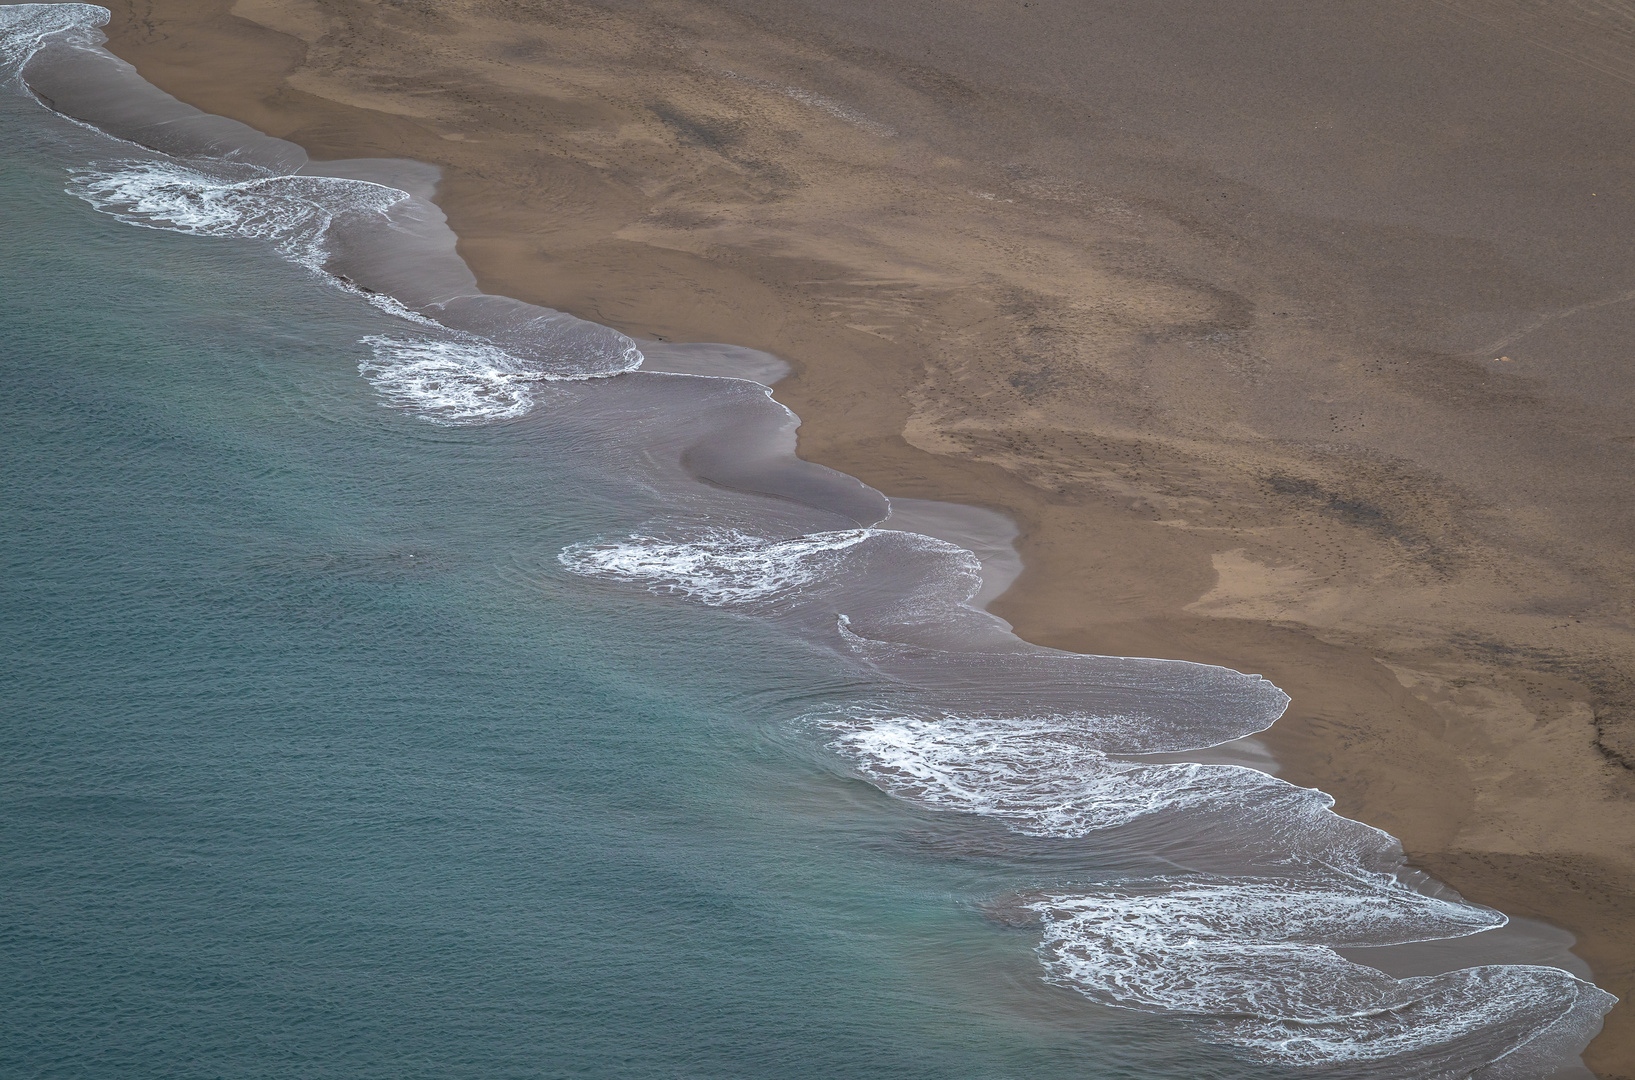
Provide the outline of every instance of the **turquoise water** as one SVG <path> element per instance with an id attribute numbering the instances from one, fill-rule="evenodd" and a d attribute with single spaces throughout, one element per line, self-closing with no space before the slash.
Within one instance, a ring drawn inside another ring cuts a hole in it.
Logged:
<path id="1" fill-rule="evenodd" d="M 1142 1016 L 1096 1010 L 1040 981 L 1029 935 L 999 930 L 974 903 L 1015 883 L 1004 860 L 950 859 L 935 852 L 943 822 L 861 785 L 788 721 L 849 677 L 817 652 L 733 615 L 584 587 L 554 561 L 558 549 L 636 513 L 592 485 L 550 431 L 549 410 L 516 424 L 441 429 L 386 407 L 357 371 L 365 337 L 396 322 L 254 244 L 130 228 L 63 194 L 65 162 L 81 135 L 47 127 L 32 105 L 6 100 L 1 329 L 0 462 L 6 512 L 0 624 L 6 661 L 0 692 L 0 910 L 0 1073 L 15 1076 L 1146 1076 L 1168 1059 L 1185 1076 L 1249 1074 Z"/>

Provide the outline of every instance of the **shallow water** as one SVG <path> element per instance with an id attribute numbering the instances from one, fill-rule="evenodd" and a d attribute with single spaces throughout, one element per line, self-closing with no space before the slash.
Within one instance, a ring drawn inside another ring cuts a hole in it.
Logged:
<path id="1" fill-rule="evenodd" d="M 636 342 L 564 315 L 465 293 L 421 165 L 387 163 L 308 165 L 273 139 L 223 163 L 236 132 L 199 119 L 210 154 L 180 159 L 64 121 L 15 84 L 0 94 L 3 176 L 5 571 L 2 880 L 0 1066 L 19 1075 L 1102 1076 L 1448 1075 L 1537 1076 L 1577 1054 L 1608 998 L 1555 967 L 1504 965 L 1397 981 L 1331 951 L 1479 932 L 1504 918 L 1403 875 L 1390 837 L 1331 814 L 1327 799 L 1247 767 L 1139 758 L 1238 739 L 1272 723 L 1287 700 L 1264 680 L 1197 665 L 1073 656 L 1026 646 L 971 601 L 990 579 L 1007 573 L 1002 522 L 910 504 L 882 529 L 887 500 L 852 480 L 792 458 L 793 419 L 756 384 L 719 375 L 776 371 L 770 358 L 701 345 L 652 360 L 694 375 L 610 374 L 640 361 Z M 141 136 L 146 114 L 94 85 L 111 71 L 84 36 L 57 68 L 47 50 L 27 69 L 60 108 L 76 94 Z M 87 23 L 95 9 L 0 8 L 17 63 L 26 25 Z"/>

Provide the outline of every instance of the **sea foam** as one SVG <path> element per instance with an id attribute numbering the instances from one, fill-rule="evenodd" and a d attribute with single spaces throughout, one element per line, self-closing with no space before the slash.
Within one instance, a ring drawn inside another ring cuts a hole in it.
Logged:
<path id="1" fill-rule="evenodd" d="M 432 422 L 466 424 L 515 418 L 528 412 L 537 398 L 527 382 L 604 377 L 637 369 L 643 357 L 627 335 L 564 313 L 481 292 L 458 252 L 443 213 L 426 199 L 379 180 L 408 175 L 429 192 L 427 168 L 387 161 L 312 163 L 298 146 L 180 103 L 149 84 L 129 65 L 102 49 L 107 9 L 81 4 L 0 6 L 0 66 L 42 103 L 82 125 L 109 133 L 110 157 L 71 170 L 67 190 L 96 208 L 128 224 L 197 236 L 254 240 L 414 325 L 407 334 L 379 335 L 363 342 L 375 356 L 359 366 L 390 406 L 412 411 Z"/>
<path id="2" fill-rule="evenodd" d="M 1267 872 L 1262 876 L 1159 877 L 1038 892 L 1010 903 L 1036 915 L 1041 927 L 1040 956 L 1050 980 L 1108 1006 L 1174 1014 L 1199 1027 L 1202 1034 L 1279 1065 L 1373 1063 L 1395 1078 L 1468 1075 L 1474 1062 L 1489 1063 L 1483 1076 L 1527 1076 L 1522 1049 L 1541 1038 L 1556 1044 L 1584 1038 L 1614 998 L 1560 969 L 1507 964 L 1402 981 L 1343 957 L 1333 950 L 1446 939 L 1484 932 L 1507 922 L 1500 912 L 1418 890 L 1395 875 L 1401 851 L 1390 835 L 1333 813 L 1329 796 L 1247 768 L 1204 764 L 1154 764 L 1112 758 L 1096 744 L 1127 738 L 1127 716 L 1002 719 L 965 716 L 909 717 L 856 710 L 812 718 L 860 774 L 881 789 L 931 809 L 994 818 L 1023 835 L 1069 839 L 1152 822 L 1167 836 L 1190 833 Z"/>
<path id="3" fill-rule="evenodd" d="M 782 618 L 793 612 L 827 613 L 845 650 L 873 665 L 893 701 L 837 707 L 807 717 L 864 780 L 928 809 L 991 818 L 1023 836 L 1066 840 L 1125 832 L 1137 844 L 1159 843 L 1176 857 L 1231 862 L 1237 873 L 1154 877 L 1041 891 L 1013 902 L 1036 917 L 1046 978 L 1108 1006 L 1173 1014 L 1208 1038 L 1279 1067 L 1351 1063 L 1370 1075 L 1426 1078 L 1483 1070 L 1484 1077 L 1517 1076 L 1586 1036 L 1613 998 L 1559 969 L 1509 964 L 1402 981 L 1342 957 L 1335 949 L 1443 940 L 1504 926 L 1503 914 L 1444 895 L 1429 895 L 1401 876 L 1402 850 L 1390 834 L 1333 813 L 1333 798 L 1253 769 L 1230 765 L 1141 761 L 1140 753 L 1205 746 L 1263 728 L 1289 700 L 1264 680 L 1194 664 L 1080 656 L 1022 646 L 995 654 L 953 652 L 889 640 L 894 624 L 946 620 L 973 596 L 981 571 L 972 554 L 931 538 L 875 528 L 770 538 L 735 530 L 708 530 L 679 539 L 636 533 L 620 541 L 571 545 L 558 558 L 571 572 L 637 583 L 656 593 Z M 917 595 L 882 601 L 872 583 L 880 565 L 913 552 L 932 570 L 897 578 Z M 871 608 L 869 637 L 843 612 L 860 604 Z"/>
<path id="4" fill-rule="evenodd" d="M 260 176 L 234 181 L 171 161 L 151 160 L 120 160 L 73 171 L 68 190 L 100 210 L 130 224 L 199 236 L 251 238 L 266 241 L 285 257 L 314 271 L 323 270 L 330 254 L 325 239 L 338 217 L 349 214 L 378 216 L 409 197 L 407 192 L 364 181 L 308 176 Z"/>
<path id="5" fill-rule="evenodd" d="M 870 528 L 813 533 L 789 538 L 765 538 L 732 529 L 708 530 L 691 538 L 674 540 L 634 533 L 622 541 L 572 544 L 559 554 L 561 563 L 576 574 L 613 578 L 643 584 L 652 592 L 683 596 L 711 606 L 771 605 L 809 598 L 855 566 L 847 557 L 865 545 L 896 542 L 905 537 L 926 553 L 951 557 L 975 571 L 974 555 L 929 537 Z"/>
<path id="6" fill-rule="evenodd" d="M 335 272 L 332 262 L 338 225 L 357 231 L 395 229 L 390 213 L 412 200 L 410 193 L 372 181 L 326 176 L 288 175 L 233 177 L 255 171 L 251 166 L 216 165 L 199 167 L 161 158 L 115 160 L 73 170 L 66 189 L 99 210 L 129 224 L 197 236 L 262 240 L 285 258 L 361 295 L 376 307 L 411 324 L 400 334 L 371 335 L 362 340 L 373 355 L 358 366 L 389 407 L 410 411 L 433 423 L 465 425 L 515 419 L 530 413 L 538 399 L 534 383 L 581 379 L 609 373 L 604 367 L 587 368 L 569 359 L 559 365 L 521 356 L 480 335 L 449 327 L 430 315 Z M 640 362 L 640 355 L 616 361 L 615 372 Z"/>
<path id="7" fill-rule="evenodd" d="M 100 6 L 80 3 L 34 4 L 0 5 L 0 65 L 7 69 L 7 74 L 14 74 L 34 53 L 48 36 L 81 33 L 106 25 L 111 17 L 110 11 Z"/>
<path id="8" fill-rule="evenodd" d="M 325 272 L 331 253 L 328 238 L 338 219 L 374 215 L 386 228 L 385 213 L 411 197 L 407 192 L 367 181 L 297 175 L 255 176 L 237 181 L 169 160 L 125 159 L 73 170 L 67 190 L 101 211 L 133 225 L 199 236 L 261 240 L 287 259 L 314 272 Z M 388 407 L 412 412 L 433 423 L 463 425 L 519 418 L 532 410 L 536 400 L 533 385 L 552 376 L 478 336 L 449 330 L 388 296 L 352 287 L 377 307 L 412 324 L 400 335 L 371 335 L 362 340 L 372 355 L 357 366 Z"/>
<path id="9" fill-rule="evenodd" d="M 387 406 L 413 412 L 434 424 L 465 425 L 519 418 L 529 413 L 535 405 L 535 386 L 546 378 L 528 370 L 505 351 L 485 342 L 431 337 L 373 335 L 363 339 L 373 356 L 359 363 L 359 371 L 377 390 Z"/>

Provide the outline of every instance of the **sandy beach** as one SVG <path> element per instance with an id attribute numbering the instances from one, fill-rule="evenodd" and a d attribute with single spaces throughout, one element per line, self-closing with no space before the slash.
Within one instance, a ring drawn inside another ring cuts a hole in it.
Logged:
<path id="1" fill-rule="evenodd" d="M 802 417 L 801 453 L 897 496 L 957 501 L 1004 511 L 1020 525 L 1024 573 L 994 607 L 1027 640 L 1068 650 L 1190 659 L 1267 675 L 1294 698 L 1268 739 L 1290 780 L 1331 792 L 1340 811 L 1400 836 L 1413 862 L 1477 901 L 1570 930 L 1601 986 L 1622 998 L 1585 1061 L 1607 1080 L 1635 1074 L 1635 477 L 1635 246 L 1635 7 L 1596 1 L 1452 0 L 1362 5 L 1024 2 L 861 5 L 829 0 L 491 3 L 112 0 L 111 49 L 177 98 L 300 144 L 315 158 L 411 157 L 444 169 L 439 199 L 483 288 L 567 311 L 646 339 L 726 342 L 775 352 L 795 368 L 776 394 Z"/>

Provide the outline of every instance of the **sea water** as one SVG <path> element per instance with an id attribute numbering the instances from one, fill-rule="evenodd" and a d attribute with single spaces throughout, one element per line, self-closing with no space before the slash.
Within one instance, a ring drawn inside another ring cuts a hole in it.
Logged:
<path id="1" fill-rule="evenodd" d="M 119 1076 L 1540 1076 L 1573 1060 L 1611 998 L 1559 968 L 1506 963 L 1398 980 L 1334 951 L 1487 933 L 1506 920 L 1404 870 L 1394 840 L 1331 813 L 1328 797 L 1245 767 L 1143 757 L 1219 744 L 1272 724 L 1288 700 L 1264 679 L 1200 665 L 1077 656 L 1029 647 L 977 606 L 982 560 L 949 539 L 893 529 L 881 494 L 792 456 L 794 419 L 749 378 L 776 363 L 726 348 L 646 350 L 608 328 L 477 292 L 430 197 L 436 174 L 410 162 L 311 163 L 295 148 L 165 99 L 98 48 L 102 10 L 84 5 L 0 6 L 4 310 L 0 318 L 5 509 L 0 747 L 0 1070 L 10 1075 Z"/>

